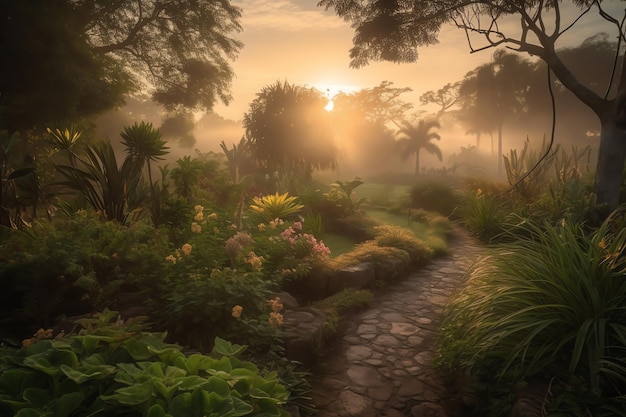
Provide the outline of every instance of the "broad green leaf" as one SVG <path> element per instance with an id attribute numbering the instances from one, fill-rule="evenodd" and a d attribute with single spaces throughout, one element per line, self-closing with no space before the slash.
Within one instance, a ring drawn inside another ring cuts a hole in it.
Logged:
<path id="1" fill-rule="evenodd" d="M 137 405 L 142 404 L 150 400 L 153 394 L 153 385 L 148 382 L 144 383 L 139 383 L 126 387 L 115 390 L 115 394 L 100 397 L 105 401 L 125 405 Z"/>
<path id="2" fill-rule="evenodd" d="M 149 409 L 146 415 L 146 417 L 171 417 L 169 413 L 168 415 L 161 405 L 157 404 L 153 404 Z"/>
<path id="3" fill-rule="evenodd" d="M 86 366 L 81 367 L 84 371 L 71 368 L 65 365 L 61 365 L 60 368 L 61 372 L 76 383 L 78 384 L 82 384 L 87 381 L 107 379 L 109 377 L 117 371 L 116 367 L 108 365 Z"/>
<path id="4" fill-rule="evenodd" d="M 16 369 L 10 369 L 5 371 L 0 374 L 0 391 L 8 394 L 14 397 L 20 396 L 26 387 L 38 386 L 42 388 L 46 386 L 47 382 L 46 378 L 42 378 L 40 373 L 32 369 L 27 369 L 20 368 Z"/>
<path id="5" fill-rule="evenodd" d="M 236 397 L 231 397 L 233 408 L 233 413 L 232 415 L 236 417 L 241 416 L 245 416 L 250 414 L 254 411 L 254 407 L 250 404 Z"/>
<path id="6" fill-rule="evenodd" d="M 65 350 L 49 349 L 47 351 L 24 358 L 24 365 L 43 372 L 51 376 L 56 376 L 60 371 L 60 365 L 64 364 L 72 368 L 78 367 L 78 360 L 76 355 L 73 351 Z"/>
<path id="7" fill-rule="evenodd" d="M 23 393 L 23 398 L 33 407 L 41 408 L 45 408 L 53 399 L 49 390 L 45 389 L 37 388 L 26 388 Z"/>
<path id="8" fill-rule="evenodd" d="M 52 413 L 41 410 L 39 410 L 32 408 L 23 408 L 16 413 L 14 417 L 55 417 Z"/>
<path id="9" fill-rule="evenodd" d="M 75 410 L 79 407 L 84 400 L 84 396 L 82 392 L 75 392 L 71 393 L 67 393 L 56 399 L 54 403 L 54 417 L 69 417 L 72 413 Z"/>
<path id="10" fill-rule="evenodd" d="M 228 356 L 237 356 L 246 350 L 247 346 L 241 345 L 233 344 L 223 339 L 216 337 L 214 341 L 214 345 L 213 352 L 221 355 Z"/>
<path id="11" fill-rule="evenodd" d="M 227 382 L 223 379 L 218 377 L 213 376 L 208 379 L 206 389 L 207 391 L 214 392 L 218 394 L 223 397 L 226 397 L 230 395 L 230 387 Z"/>

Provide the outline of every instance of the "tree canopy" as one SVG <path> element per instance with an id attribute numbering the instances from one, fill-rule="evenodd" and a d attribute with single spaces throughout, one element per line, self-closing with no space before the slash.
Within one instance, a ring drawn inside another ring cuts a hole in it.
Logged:
<path id="1" fill-rule="evenodd" d="M 314 169 L 334 167 L 336 160 L 336 151 L 328 115 L 324 108 L 327 103 L 321 92 L 314 89 L 278 81 L 275 83 L 264 87 L 251 104 L 248 112 L 244 115 L 243 123 L 246 133 L 246 139 L 250 142 L 252 153 L 262 166 L 272 173 L 280 169 L 309 180 Z"/>
<path id="2" fill-rule="evenodd" d="M 608 28 L 613 28 L 622 43 L 626 39 L 622 22 L 608 13 L 600 1 L 580 0 L 565 2 L 552 0 L 504 1 L 490 0 L 471 2 L 456 0 L 449 1 L 353 0 L 322 0 L 317 4 L 327 9 L 333 8 L 337 14 L 352 23 L 355 33 L 350 54 L 352 67 L 360 67 L 372 60 L 382 60 L 398 62 L 412 62 L 418 58 L 417 48 L 437 43 L 439 32 L 443 24 L 452 24 L 466 33 L 469 49 L 473 52 L 501 46 L 522 53 L 530 54 L 543 60 L 565 88 L 569 90 L 598 116 L 602 125 L 598 161 L 593 191 L 598 201 L 614 209 L 619 203 L 619 192 L 626 154 L 626 91 L 626 72 L 622 66 L 620 87 L 601 95 L 580 81 L 557 52 L 557 43 L 565 33 L 574 31 L 577 22 L 585 14 L 594 11 L 605 21 Z M 564 7 L 580 12 L 573 18 L 565 18 Z M 501 24 L 508 17 L 518 24 Z M 616 74 L 616 65 L 608 77 L 612 80 Z"/>
<path id="3" fill-rule="evenodd" d="M 218 100 L 228 103 L 230 99 L 229 87 L 233 76 L 229 61 L 234 59 L 243 45 L 231 36 L 241 30 L 239 23 L 241 11 L 227 0 L 143 0 L 131 1 L 81 0 L 7 0 L 0 5 L 0 52 L 4 63 L 0 72 L 0 124 L 11 130 L 28 129 L 35 125 L 94 115 L 121 104 L 129 92 L 149 92 L 156 101 L 172 110 L 182 107 L 193 109 L 211 109 Z"/>

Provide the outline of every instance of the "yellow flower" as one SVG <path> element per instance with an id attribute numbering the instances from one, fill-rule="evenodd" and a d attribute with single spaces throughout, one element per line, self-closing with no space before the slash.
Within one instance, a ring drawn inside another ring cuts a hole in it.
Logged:
<path id="1" fill-rule="evenodd" d="M 232 312 L 231 315 L 236 318 L 240 318 L 243 310 L 243 307 L 239 305 L 237 305 L 232 308 Z"/>
<path id="2" fill-rule="evenodd" d="M 237 230 L 237 228 L 238 228 L 236 224 L 230 224 L 229 227 L 229 229 L 233 230 Z"/>
<path id="3" fill-rule="evenodd" d="M 197 222 L 198 222 L 202 221 L 204 217 L 203 212 L 199 212 L 194 216 L 194 220 Z"/>
<path id="4" fill-rule="evenodd" d="M 204 207 L 200 205 L 196 205 L 195 204 L 194 209 L 196 213 L 201 213 L 203 211 Z"/>
<path id="5" fill-rule="evenodd" d="M 208 217 L 209 220 L 215 220 L 219 217 L 218 216 L 214 211 L 213 213 L 211 213 Z"/>
<path id="6" fill-rule="evenodd" d="M 176 264 L 177 259 L 176 258 L 176 257 L 172 255 L 168 255 L 165 259 L 166 260 L 172 263 L 172 264 Z"/>
<path id="7" fill-rule="evenodd" d="M 213 232 L 216 234 L 218 234 L 220 231 L 218 227 L 214 227 Z"/>
<path id="8" fill-rule="evenodd" d="M 280 311 L 283 309 L 283 305 L 284 304 L 280 303 L 280 297 L 276 297 L 271 300 L 268 301 L 268 303 L 273 313 L 274 311 L 275 313 Z"/>
<path id="9" fill-rule="evenodd" d="M 202 230 L 202 227 L 196 222 L 192 222 L 191 227 L 192 234 L 193 233 L 200 234 Z"/>
<path id="10" fill-rule="evenodd" d="M 282 325 L 283 323 L 283 315 L 277 312 L 270 312 L 268 317 L 268 321 L 270 325 L 274 328 L 276 328 Z"/>
<path id="11" fill-rule="evenodd" d="M 181 248 L 181 252 L 182 250 L 183 254 L 187 256 L 190 255 L 190 254 L 192 250 L 192 245 L 188 243 L 185 243 Z"/>
<path id="12" fill-rule="evenodd" d="M 266 229 L 266 225 L 263 223 L 261 223 L 257 226 L 259 231 L 264 231 Z"/>

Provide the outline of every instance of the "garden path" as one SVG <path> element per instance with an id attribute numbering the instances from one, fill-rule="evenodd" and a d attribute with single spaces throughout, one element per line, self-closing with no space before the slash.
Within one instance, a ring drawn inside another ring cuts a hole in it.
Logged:
<path id="1" fill-rule="evenodd" d="M 320 417 L 449 417 L 458 415 L 446 393 L 442 376 L 432 363 L 437 332 L 444 303 L 462 281 L 466 272 L 485 248 L 463 230 L 457 229 L 449 242 L 451 255 L 437 259 L 401 281 L 393 284 L 377 295 L 369 309 L 344 319 L 339 326 L 340 337 L 331 345 L 329 353 L 316 365 L 314 370 L 312 398 Z"/>

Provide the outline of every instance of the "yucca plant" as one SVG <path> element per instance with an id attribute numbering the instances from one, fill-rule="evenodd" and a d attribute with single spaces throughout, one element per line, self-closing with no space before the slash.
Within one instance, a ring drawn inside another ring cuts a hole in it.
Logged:
<path id="1" fill-rule="evenodd" d="M 139 209 L 142 198 L 136 198 L 142 194 L 141 179 L 137 166 L 127 159 L 119 167 L 111 144 L 107 142 L 88 147 L 86 151 L 86 157 L 81 167 L 66 165 L 56 165 L 57 170 L 67 179 L 58 184 L 79 192 L 94 210 L 101 213 L 108 220 L 116 220 L 124 225 L 131 211 Z"/>
<path id="2" fill-rule="evenodd" d="M 478 374 L 497 364 L 496 378 L 506 378 L 513 372 L 524 379 L 536 376 L 555 379 L 563 385 L 574 379 L 583 379 L 587 391 L 596 396 L 594 401 L 618 396 L 620 388 L 626 385 L 626 229 L 616 226 L 615 220 L 621 215 L 615 214 L 587 237 L 583 225 L 565 221 L 556 226 L 525 223 L 523 237 L 515 242 L 499 247 L 475 265 L 465 287 L 450 302 L 446 309 L 440 333 L 439 361 L 449 370 Z"/>
<path id="3" fill-rule="evenodd" d="M 249 207 L 251 212 L 251 216 L 255 221 L 264 222 L 269 222 L 276 219 L 280 219 L 285 220 L 294 218 L 301 210 L 305 206 L 297 203 L 297 197 L 291 196 L 287 193 L 281 194 L 276 193 L 272 195 L 267 195 L 260 197 L 254 197 L 252 203 Z"/>

